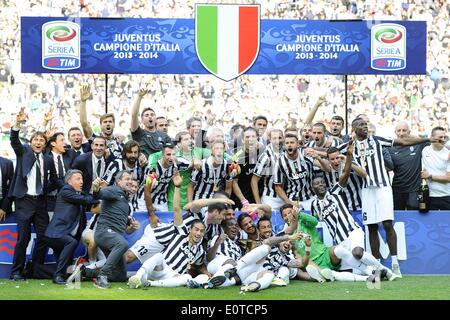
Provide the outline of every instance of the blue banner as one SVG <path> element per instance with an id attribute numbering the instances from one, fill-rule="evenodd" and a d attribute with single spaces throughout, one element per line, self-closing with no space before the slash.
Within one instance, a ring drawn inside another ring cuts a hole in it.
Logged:
<path id="1" fill-rule="evenodd" d="M 195 19 L 147 19 L 124 18 L 112 19 L 29 17 L 21 17 L 22 73 L 113 73 L 136 74 L 204 74 L 208 73 L 197 57 L 195 42 Z M 359 21 L 295 20 L 261 20 L 260 44 L 257 59 L 247 73 L 252 74 L 426 74 L 426 21 Z"/>

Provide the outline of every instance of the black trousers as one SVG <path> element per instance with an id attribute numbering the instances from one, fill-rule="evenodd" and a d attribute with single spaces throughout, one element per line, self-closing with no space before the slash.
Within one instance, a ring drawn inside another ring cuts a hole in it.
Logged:
<path id="1" fill-rule="evenodd" d="M 26 196 L 16 200 L 16 218 L 18 230 L 18 236 L 13 258 L 13 262 L 11 270 L 11 274 L 22 274 L 25 265 L 26 257 L 26 250 L 31 237 L 31 226 L 34 225 L 37 235 L 35 247 L 32 256 L 33 262 L 42 264 L 44 262 L 46 251 L 46 244 L 43 238 L 46 229 L 49 223 L 49 219 L 46 202 L 44 197 L 33 198 Z"/>
<path id="2" fill-rule="evenodd" d="M 75 238 L 70 235 L 67 235 L 60 238 L 51 238 L 45 237 L 45 240 L 48 246 L 53 249 L 57 264 L 55 273 L 53 277 L 60 276 L 65 276 L 67 268 L 70 264 L 72 262 L 73 256 L 78 244 L 78 242 Z"/>
<path id="3" fill-rule="evenodd" d="M 419 203 L 418 202 L 418 197 L 419 193 L 418 191 L 406 192 L 397 192 L 399 191 L 393 189 L 393 194 L 394 210 L 418 210 Z"/>
<path id="4" fill-rule="evenodd" d="M 450 210 L 450 196 L 446 196 L 444 197 L 430 197 L 430 210 Z"/>

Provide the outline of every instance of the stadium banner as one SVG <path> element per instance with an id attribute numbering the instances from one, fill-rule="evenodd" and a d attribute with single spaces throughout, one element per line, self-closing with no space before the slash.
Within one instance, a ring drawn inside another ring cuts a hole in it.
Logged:
<path id="1" fill-rule="evenodd" d="M 398 252 L 402 274 L 450 274 L 450 258 L 448 246 L 450 242 L 450 211 L 431 211 L 427 214 L 423 214 L 416 211 L 395 211 L 395 219 L 394 226 L 397 232 Z M 17 235 L 17 225 L 15 219 L 15 214 L 9 214 L 5 222 L 0 223 L 0 279 L 9 277 Z M 145 228 L 149 223 L 147 212 L 137 212 L 132 216 L 142 224 L 140 229 L 126 237 L 130 247 L 142 236 Z M 382 263 L 388 266 L 392 265 L 388 259 L 388 251 L 384 231 L 381 232 L 380 251 L 384 259 Z M 272 223 L 276 233 L 283 229 L 284 223 L 278 210 L 272 213 Z M 323 236 L 324 244 L 332 246 L 331 236 L 322 223 L 319 223 L 318 230 Z M 169 212 L 156 212 L 161 222 L 166 223 L 172 221 L 173 213 Z M 32 237 L 27 249 L 27 259 L 30 259 L 36 236 L 33 229 Z M 86 255 L 86 248 L 80 244 L 75 252 L 75 256 Z M 136 271 L 141 265 L 136 261 L 128 266 L 128 271 Z M 353 216 L 356 222 L 362 226 L 361 212 L 354 212 Z M 54 263 L 54 258 L 50 248 L 46 258 L 46 263 Z M 366 237 L 366 248 L 369 248 L 367 235 Z M 88 219 L 92 216 L 88 212 Z"/>
<path id="2" fill-rule="evenodd" d="M 227 81 L 244 73 L 255 74 L 426 74 L 426 21 L 388 21 L 354 20 L 337 21 L 321 20 L 259 20 L 259 11 L 225 10 L 219 8 L 215 10 L 196 8 L 198 21 L 193 19 L 131 18 L 21 17 L 21 68 L 24 73 L 170 74 L 204 74 L 211 73 Z M 249 25 L 242 29 L 242 21 L 246 21 Z"/>

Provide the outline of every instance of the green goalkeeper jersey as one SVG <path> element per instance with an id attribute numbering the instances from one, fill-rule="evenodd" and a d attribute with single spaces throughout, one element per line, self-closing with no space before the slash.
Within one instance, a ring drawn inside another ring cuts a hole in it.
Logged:
<path id="1" fill-rule="evenodd" d="M 329 248 L 323 242 L 316 228 L 318 221 L 316 218 L 311 215 L 303 213 L 300 213 L 298 226 L 297 231 L 306 233 L 310 235 L 312 243 L 311 246 L 310 259 L 313 261 L 319 258 L 326 252 L 328 252 Z M 296 245 L 298 252 L 304 257 L 304 253 L 305 245 L 303 240 L 297 240 Z"/>
<path id="2" fill-rule="evenodd" d="M 176 151 L 176 156 L 183 158 L 187 160 L 192 161 L 192 159 L 196 159 L 201 160 L 210 156 L 210 150 L 205 148 L 200 148 L 194 147 L 190 155 L 184 155 L 178 147 Z M 180 171 L 183 181 L 180 187 L 181 208 L 183 208 L 188 202 L 187 190 L 191 176 L 192 169 L 184 171 Z M 148 168 L 156 168 L 158 160 L 162 158 L 162 151 L 149 155 L 148 162 Z M 173 182 L 171 181 L 168 188 L 167 198 L 168 200 L 168 210 L 173 212 L 173 202 L 174 190 L 175 188 Z"/>

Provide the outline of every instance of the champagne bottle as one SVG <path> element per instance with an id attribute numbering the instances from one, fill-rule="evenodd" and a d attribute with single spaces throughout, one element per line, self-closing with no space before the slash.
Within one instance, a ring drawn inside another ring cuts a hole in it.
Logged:
<path id="1" fill-rule="evenodd" d="M 429 210 L 429 187 L 428 187 L 426 179 L 422 179 L 422 185 L 421 189 L 419 193 L 419 212 L 424 213 L 428 212 Z"/>

